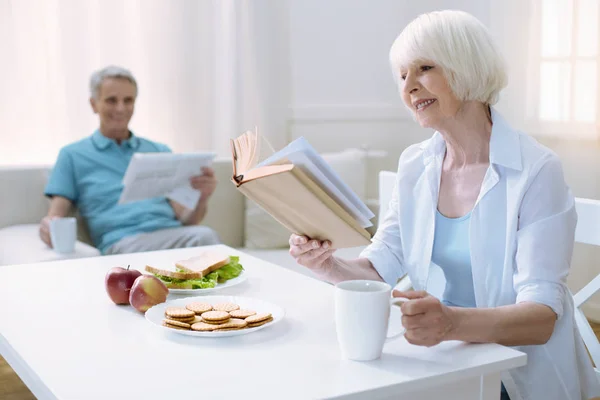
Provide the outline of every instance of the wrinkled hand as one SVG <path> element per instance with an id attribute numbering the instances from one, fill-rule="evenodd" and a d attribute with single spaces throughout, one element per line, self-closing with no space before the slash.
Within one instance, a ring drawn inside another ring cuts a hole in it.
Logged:
<path id="1" fill-rule="evenodd" d="M 201 175 L 194 176 L 190 178 L 190 183 L 193 188 L 201 192 L 201 199 L 207 200 L 214 192 L 216 188 L 217 182 L 213 168 L 207 167 L 203 167 Z"/>
<path id="2" fill-rule="evenodd" d="M 310 240 L 308 237 L 291 234 L 289 241 L 290 246 L 289 253 L 295 259 L 297 263 L 306 267 L 316 272 L 324 269 L 333 264 L 333 254 L 336 250 L 331 248 L 331 242 L 329 241 Z"/>
<path id="3" fill-rule="evenodd" d="M 400 306 L 403 314 L 402 319 L 402 324 L 406 330 L 405 337 L 408 342 L 412 344 L 430 347 L 436 345 L 445 340 L 446 335 L 454 328 L 453 322 L 451 318 L 449 308 L 441 303 L 436 297 L 430 295 L 424 291 L 409 291 L 405 292 L 393 291 L 393 297 L 402 297 L 410 300 Z"/>
<path id="4" fill-rule="evenodd" d="M 53 217 L 47 216 L 41 220 L 39 228 L 39 235 L 42 241 L 50 247 L 52 248 L 52 246 L 50 238 L 50 221 L 57 217 Z"/>

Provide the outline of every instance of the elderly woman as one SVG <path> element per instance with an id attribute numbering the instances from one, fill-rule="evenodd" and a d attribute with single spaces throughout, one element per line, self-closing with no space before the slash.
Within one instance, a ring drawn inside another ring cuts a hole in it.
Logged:
<path id="1" fill-rule="evenodd" d="M 405 273 L 411 278 L 415 291 L 394 294 L 411 299 L 402 306 L 406 340 L 415 345 L 433 346 L 443 341 L 490 342 L 516 347 L 528 355 L 528 365 L 503 375 L 502 399 L 576 400 L 600 395 L 599 385 L 574 321 L 574 304 L 566 283 L 572 253 L 577 216 L 573 197 L 564 180 L 561 164 L 556 155 L 530 137 L 515 130 L 492 108 L 507 80 L 504 64 L 486 28 L 470 14 L 457 11 L 442 11 L 422 15 L 409 24 L 394 42 L 390 52 L 390 62 L 404 102 L 420 125 L 436 131 L 430 139 L 409 147 L 400 156 L 395 188 L 389 210 L 372 241 L 357 260 L 346 260 L 336 257 L 329 241 L 319 241 L 296 235 L 290 237 L 290 253 L 297 261 L 331 283 L 355 279 L 383 280 L 393 286 Z M 441 301 L 426 292 L 430 262 L 440 265 L 446 278 L 446 287 Z"/>

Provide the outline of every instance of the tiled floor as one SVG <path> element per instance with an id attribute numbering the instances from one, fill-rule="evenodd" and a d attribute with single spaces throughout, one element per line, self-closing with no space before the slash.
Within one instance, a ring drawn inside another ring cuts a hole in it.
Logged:
<path id="1" fill-rule="evenodd" d="M 0 399 L 5 400 L 35 400 L 35 398 L 2 357 L 0 357 Z M 600 324 L 591 324 L 600 341 Z"/>

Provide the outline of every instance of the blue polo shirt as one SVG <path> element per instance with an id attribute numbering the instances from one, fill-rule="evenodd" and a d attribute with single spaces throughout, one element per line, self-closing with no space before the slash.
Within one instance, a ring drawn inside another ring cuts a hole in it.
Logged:
<path id="1" fill-rule="evenodd" d="M 165 145 L 131 135 L 128 140 L 122 141 L 119 146 L 115 140 L 103 136 L 98 129 L 91 136 L 62 148 L 51 174 L 45 190 L 47 196 L 62 196 L 72 201 L 86 221 L 95 246 L 103 253 L 112 245 L 125 237 L 151 231 L 179 226 L 182 225 L 176 218 L 173 210 L 166 198 L 151 199 L 125 204 L 117 204 L 123 188 L 122 180 L 132 155 L 137 152 L 170 152 L 169 148 Z"/>

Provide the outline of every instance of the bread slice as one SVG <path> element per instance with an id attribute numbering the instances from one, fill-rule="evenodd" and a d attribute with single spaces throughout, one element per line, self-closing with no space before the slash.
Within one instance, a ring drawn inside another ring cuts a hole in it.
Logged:
<path id="1" fill-rule="evenodd" d="M 184 280 L 191 279 L 197 279 L 202 278 L 202 274 L 200 272 L 188 271 L 181 271 L 183 272 L 178 271 L 168 270 L 157 268 L 147 265 L 146 264 L 145 270 L 153 274 L 161 275 L 176 279 L 180 279 Z"/>
<path id="2" fill-rule="evenodd" d="M 184 271 L 192 273 L 200 273 L 202 278 L 203 277 L 229 263 L 230 259 L 228 256 L 213 252 L 206 252 L 194 257 L 176 262 L 176 267 Z"/>

